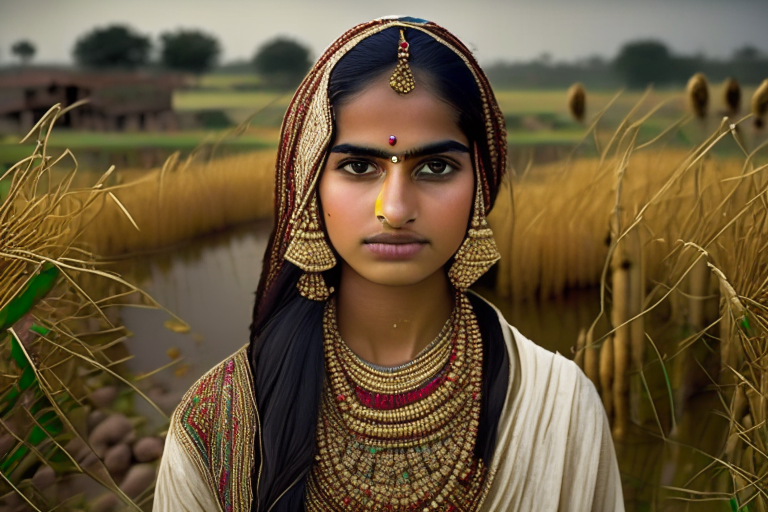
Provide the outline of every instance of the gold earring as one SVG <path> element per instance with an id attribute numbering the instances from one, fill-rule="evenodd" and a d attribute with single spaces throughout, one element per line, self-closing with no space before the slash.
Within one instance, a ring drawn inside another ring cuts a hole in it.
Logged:
<path id="1" fill-rule="evenodd" d="M 477 171 L 476 182 L 476 187 L 473 217 L 467 236 L 454 257 L 454 261 L 448 272 L 448 277 L 455 288 L 461 291 L 465 291 L 497 262 L 501 257 L 498 251 L 493 234 L 486 220 L 482 185 L 481 181 L 482 177 L 477 144 L 475 147 L 475 167 Z"/>
<path id="2" fill-rule="evenodd" d="M 291 241 L 286 250 L 285 259 L 296 265 L 304 271 L 297 284 L 297 288 L 302 296 L 311 300 L 322 301 L 327 300 L 331 292 L 327 286 L 321 272 L 333 268 L 337 262 L 332 250 L 325 238 L 325 234 L 320 226 L 316 196 L 314 195 L 302 214 L 300 223 L 294 228 Z"/>

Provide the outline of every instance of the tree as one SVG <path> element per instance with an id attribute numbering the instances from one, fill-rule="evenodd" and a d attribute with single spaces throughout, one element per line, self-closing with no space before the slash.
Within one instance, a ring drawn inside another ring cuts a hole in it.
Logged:
<path id="1" fill-rule="evenodd" d="M 11 52 L 21 60 L 23 64 L 27 64 L 31 61 L 34 56 L 36 52 L 36 48 L 34 44 L 27 40 L 20 40 L 13 44 L 11 48 Z"/>
<path id="2" fill-rule="evenodd" d="M 285 87 L 293 87 L 301 81 L 310 67 L 310 50 L 305 46 L 291 39 L 284 37 L 278 37 L 260 47 L 253 60 L 254 67 L 265 79 L 269 84 Z"/>
<path id="3" fill-rule="evenodd" d="M 672 77 L 673 65 L 673 59 L 667 46 L 663 43 L 651 40 L 629 42 L 623 46 L 614 62 L 614 67 L 619 75 L 623 78 L 626 85 L 632 88 L 644 88 L 652 83 L 657 85 L 668 83 Z"/>
<path id="4" fill-rule="evenodd" d="M 200 74 L 209 69 L 214 65 L 221 51 L 219 43 L 215 37 L 196 30 L 182 30 L 173 33 L 169 32 L 163 33 L 160 37 L 162 43 L 161 60 L 164 66 L 170 69 Z"/>
<path id="5" fill-rule="evenodd" d="M 761 51 L 757 48 L 750 45 L 746 45 L 734 51 L 733 56 L 733 60 L 738 61 L 754 61 L 760 59 L 762 56 Z"/>
<path id="6" fill-rule="evenodd" d="M 149 37 L 136 33 L 129 27 L 121 25 L 112 25 L 104 28 L 97 28 L 78 39 L 73 50 L 74 59 L 82 66 L 96 68 L 126 68 L 131 69 L 143 65 L 147 62 L 151 48 L 151 42 Z"/>

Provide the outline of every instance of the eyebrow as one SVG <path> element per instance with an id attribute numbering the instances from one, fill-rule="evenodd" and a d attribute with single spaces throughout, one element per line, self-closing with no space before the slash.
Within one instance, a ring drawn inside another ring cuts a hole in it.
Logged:
<path id="1" fill-rule="evenodd" d="M 420 157 L 444 153 L 453 152 L 470 153 L 469 148 L 465 145 L 459 142 L 452 140 L 448 140 L 429 144 L 419 148 L 414 148 L 405 152 L 402 156 L 406 158 Z M 390 153 L 379 149 L 357 146 L 350 144 L 341 144 L 333 147 L 330 151 L 332 153 L 339 153 L 360 156 L 364 156 L 383 159 L 389 159 L 398 153 Z"/>

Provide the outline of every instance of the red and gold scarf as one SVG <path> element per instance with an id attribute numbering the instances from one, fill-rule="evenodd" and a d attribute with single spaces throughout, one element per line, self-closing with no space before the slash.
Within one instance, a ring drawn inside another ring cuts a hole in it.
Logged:
<path id="1" fill-rule="evenodd" d="M 282 125 L 280 143 L 276 166 L 275 197 L 275 226 L 266 252 L 257 298 L 257 308 L 261 299 L 269 291 L 282 267 L 293 232 L 293 225 L 307 206 L 315 192 L 317 180 L 323 167 L 333 132 L 333 122 L 328 90 L 330 78 L 334 67 L 345 54 L 367 37 L 391 27 L 402 27 L 425 32 L 452 50 L 466 63 L 476 80 L 483 103 L 490 168 L 478 173 L 483 179 L 484 202 L 487 212 L 492 205 L 490 190 L 498 187 L 505 171 L 507 147 L 505 121 L 487 78 L 469 49 L 449 31 L 433 23 L 413 18 L 382 18 L 358 25 L 346 32 L 328 47 L 300 85 L 289 106 Z"/>

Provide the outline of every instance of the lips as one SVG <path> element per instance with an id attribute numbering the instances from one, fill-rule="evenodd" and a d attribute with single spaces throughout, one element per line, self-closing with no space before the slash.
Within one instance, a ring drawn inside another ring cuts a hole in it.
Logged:
<path id="1" fill-rule="evenodd" d="M 381 233 L 364 239 L 365 249 L 372 253 L 380 259 L 391 260 L 406 260 L 412 258 L 422 250 L 428 243 L 427 239 L 417 234 L 406 232 L 404 233 Z"/>
<path id="2" fill-rule="evenodd" d="M 391 232 L 389 233 L 381 233 L 368 237 L 363 241 L 367 244 L 405 244 L 418 243 L 425 244 L 429 241 L 424 237 L 412 232 Z"/>

